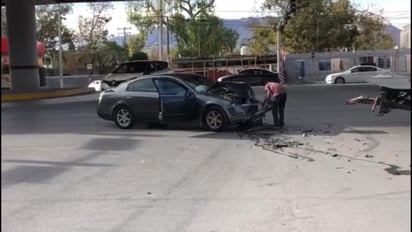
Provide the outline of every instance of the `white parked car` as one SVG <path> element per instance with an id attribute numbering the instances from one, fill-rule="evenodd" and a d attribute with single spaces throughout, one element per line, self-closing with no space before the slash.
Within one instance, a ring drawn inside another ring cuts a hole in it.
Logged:
<path id="1" fill-rule="evenodd" d="M 98 92 L 102 91 L 102 90 L 101 86 L 102 82 L 101 80 L 94 80 L 96 81 L 92 81 L 88 86 L 88 88 L 94 88 L 96 92 Z"/>
<path id="2" fill-rule="evenodd" d="M 393 74 L 390 70 L 381 68 L 371 65 L 359 65 L 350 68 L 344 72 L 334 73 L 327 75 L 325 80 L 326 84 L 342 84 L 347 83 L 366 82 L 372 78 L 392 78 Z"/>
<path id="3" fill-rule="evenodd" d="M 171 69 L 169 66 L 168 62 L 163 61 L 143 60 L 137 60 L 135 61 L 130 61 L 124 62 L 119 65 L 112 71 L 103 77 L 101 85 L 102 90 L 113 88 L 124 82 L 141 77 L 145 75 L 163 73 L 168 73 Z"/>

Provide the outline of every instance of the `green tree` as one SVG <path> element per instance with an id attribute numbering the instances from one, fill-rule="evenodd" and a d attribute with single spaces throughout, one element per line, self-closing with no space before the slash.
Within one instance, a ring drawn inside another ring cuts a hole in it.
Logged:
<path id="1" fill-rule="evenodd" d="M 384 34 L 385 26 L 385 22 L 383 17 L 379 15 L 366 11 L 362 11 L 357 14 L 357 22 L 359 34 L 355 37 L 355 46 L 358 50 L 371 49 L 392 49 L 396 44 L 392 37 L 388 34 Z"/>
<path id="2" fill-rule="evenodd" d="M 173 54 L 179 54 L 183 56 L 205 56 L 216 55 L 226 51 L 230 52 L 235 48 L 238 37 L 237 33 L 224 27 L 222 20 L 214 16 L 213 13 L 215 0 L 206 1 L 204 0 L 164 0 L 164 4 L 161 8 L 165 10 L 162 15 L 166 12 L 169 16 L 167 17 L 160 17 L 160 13 L 156 0 L 147 0 L 141 3 L 134 3 L 129 6 L 128 21 L 135 25 L 143 33 L 147 33 L 155 27 L 159 22 L 160 18 L 162 18 L 163 23 L 168 23 L 169 28 L 176 38 L 178 46 L 177 51 Z M 144 14 L 140 13 L 144 10 Z"/>
<path id="3" fill-rule="evenodd" d="M 261 55 L 271 53 L 271 49 L 270 48 L 276 45 L 276 33 L 274 29 L 273 31 L 273 25 L 277 25 L 277 20 L 279 19 L 270 18 L 266 18 L 264 22 L 262 23 L 255 23 L 253 26 L 253 32 L 251 41 L 250 46 L 252 53 L 253 54 L 257 55 Z"/>
<path id="4" fill-rule="evenodd" d="M 141 51 L 144 47 L 146 38 L 145 34 L 139 33 L 141 34 L 135 35 L 133 35 L 129 37 L 127 47 L 128 51 L 128 55 L 131 56 Z"/>
<path id="5" fill-rule="evenodd" d="M 62 21 L 64 20 L 66 15 L 72 12 L 72 8 L 71 4 L 61 4 L 61 6 L 55 5 L 42 5 L 36 6 L 35 13 L 36 17 L 37 35 L 38 40 L 45 43 L 46 47 L 47 53 L 52 56 L 56 56 L 57 51 L 56 47 L 59 42 L 58 36 L 59 12 Z M 69 48 L 74 48 L 73 39 L 73 32 L 68 29 L 63 23 L 61 26 L 61 32 L 62 44 L 69 44 Z"/>
<path id="6" fill-rule="evenodd" d="M 104 41 L 103 46 L 93 52 L 94 56 L 93 63 L 96 67 L 97 71 L 101 74 L 107 73 L 108 72 L 112 69 L 113 69 L 115 65 L 122 62 L 127 59 L 127 52 L 124 47 L 122 47 L 116 44 L 116 42 L 110 41 Z"/>
<path id="7" fill-rule="evenodd" d="M 297 11 L 293 18 L 288 20 L 282 35 L 282 42 L 290 52 L 336 51 L 344 47 L 352 47 L 354 44 L 357 49 L 366 49 L 389 48 L 393 41 L 389 35 L 384 34 L 385 24 L 381 17 L 369 12 L 367 13 L 357 10 L 353 4 L 348 0 L 338 0 L 334 1 L 326 0 L 313 0 L 309 1 L 299 1 Z M 264 4 L 265 8 L 275 9 L 279 10 L 288 2 L 284 0 L 266 0 Z"/>
<path id="8" fill-rule="evenodd" d="M 122 46 L 117 45 L 116 42 L 110 41 L 104 41 L 99 47 L 98 49 L 84 48 L 77 50 L 69 51 L 65 51 L 65 67 L 71 71 L 68 72 L 75 73 L 84 73 L 87 71 L 85 69 L 87 64 L 93 64 L 93 73 L 97 73 L 104 74 L 108 72 L 113 69 L 115 65 L 122 62 L 127 59 L 127 54 Z"/>
<path id="9" fill-rule="evenodd" d="M 130 61 L 137 60 L 148 60 L 149 58 L 147 53 L 140 51 L 138 52 L 136 52 L 130 55 L 131 56 L 127 59 Z"/>

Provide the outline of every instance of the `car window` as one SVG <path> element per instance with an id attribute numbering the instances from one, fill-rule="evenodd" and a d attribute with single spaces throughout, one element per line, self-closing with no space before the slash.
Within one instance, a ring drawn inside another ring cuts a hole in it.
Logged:
<path id="1" fill-rule="evenodd" d="M 158 88 L 161 95 L 169 95 L 182 96 L 186 95 L 187 89 L 186 87 L 185 87 L 181 84 L 173 80 L 167 79 L 157 79 L 159 80 L 155 80 L 155 82 Z"/>
<path id="2" fill-rule="evenodd" d="M 153 79 L 144 79 L 142 80 L 138 80 L 131 83 L 129 85 L 127 88 L 127 91 L 138 92 L 157 92 L 157 90 L 152 80 Z"/>
<path id="3" fill-rule="evenodd" d="M 351 69 L 351 71 L 352 73 L 359 72 L 359 67 L 358 67 Z"/>
<path id="4" fill-rule="evenodd" d="M 237 75 L 239 76 L 234 76 L 224 79 L 224 81 L 240 82 L 246 82 L 252 78 L 248 76 Z"/>
<path id="5" fill-rule="evenodd" d="M 201 94 L 205 93 L 207 89 L 211 87 L 214 84 L 208 78 L 203 76 L 198 76 L 195 75 L 191 76 L 187 76 L 181 79 L 182 80 L 188 85 L 194 89 L 197 93 L 201 93 Z"/>
<path id="6" fill-rule="evenodd" d="M 147 64 L 146 62 L 138 62 L 134 63 L 130 63 L 128 67 L 130 71 L 128 72 L 131 73 L 143 73 L 145 71 Z"/>
<path id="7" fill-rule="evenodd" d="M 155 63 L 155 71 L 159 71 L 164 70 L 168 68 L 168 63 L 166 62 L 159 61 Z"/>
<path id="8" fill-rule="evenodd" d="M 237 73 L 240 75 L 253 75 L 254 74 L 254 70 L 244 70 Z"/>
<path id="9" fill-rule="evenodd" d="M 371 72 L 372 71 L 373 72 L 378 70 L 374 67 L 364 66 L 366 67 L 361 67 L 361 71 L 364 72 Z"/>
<path id="10" fill-rule="evenodd" d="M 117 68 L 112 72 L 114 73 L 141 73 L 145 71 L 146 63 L 147 62 L 134 62 L 130 63 L 126 63 L 122 64 Z"/>
<path id="11" fill-rule="evenodd" d="M 263 76 L 264 75 L 273 75 L 273 73 L 269 71 L 265 70 L 261 70 Z"/>

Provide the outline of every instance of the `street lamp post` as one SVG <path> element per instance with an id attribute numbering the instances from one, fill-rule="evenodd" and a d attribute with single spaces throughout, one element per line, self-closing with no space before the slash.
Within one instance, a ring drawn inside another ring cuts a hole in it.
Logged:
<path id="1" fill-rule="evenodd" d="M 162 4 L 162 0 L 158 0 L 159 6 L 159 39 L 159 60 L 163 60 L 163 13 Z"/>
<path id="2" fill-rule="evenodd" d="M 394 62 L 394 72 L 396 73 L 398 68 L 397 66 L 398 54 L 399 56 L 398 52 L 399 54 L 399 48 L 397 44 L 394 48 L 395 49 Z"/>
<path id="3" fill-rule="evenodd" d="M 63 88 L 63 70 L 62 53 L 62 46 L 61 29 L 61 5 L 59 2 L 58 7 L 58 29 L 59 47 L 59 68 L 60 84 L 60 88 Z"/>
<path id="4" fill-rule="evenodd" d="M 316 52 L 319 52 L 319 25 L 317 20 L 316 23 Z"/>

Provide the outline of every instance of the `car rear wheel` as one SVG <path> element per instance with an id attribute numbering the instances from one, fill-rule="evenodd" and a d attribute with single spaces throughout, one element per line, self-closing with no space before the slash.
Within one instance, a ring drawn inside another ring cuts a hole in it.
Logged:
<path id="1" fill-rule="evenodd" d="M 226 127 L 227 123 L 227 119 L 226 115 L 223 110 L 217 107 L 209 107 L 205 112 L 204 116 L 203 117 L 203 123 L 205 127 L 209 130 L 214 131 L 220 131 L 224 129 Z"/>
<path id="2" fill-rule="evenodd" d="M 123 129 L 129 129 L 135 126 L 136 122 L 135 117 L 132 112 L 128 107 L 124 106 L 120 106 L 115 110 L 114 117 L 115 124 L 120 128 Z"/>
<path id="3" fill-rule="evenodd" d="M 344 84 L 345 82 L 345 80 L 341 77 L 337 77 L 335 80 L 335 84 Z"/>

